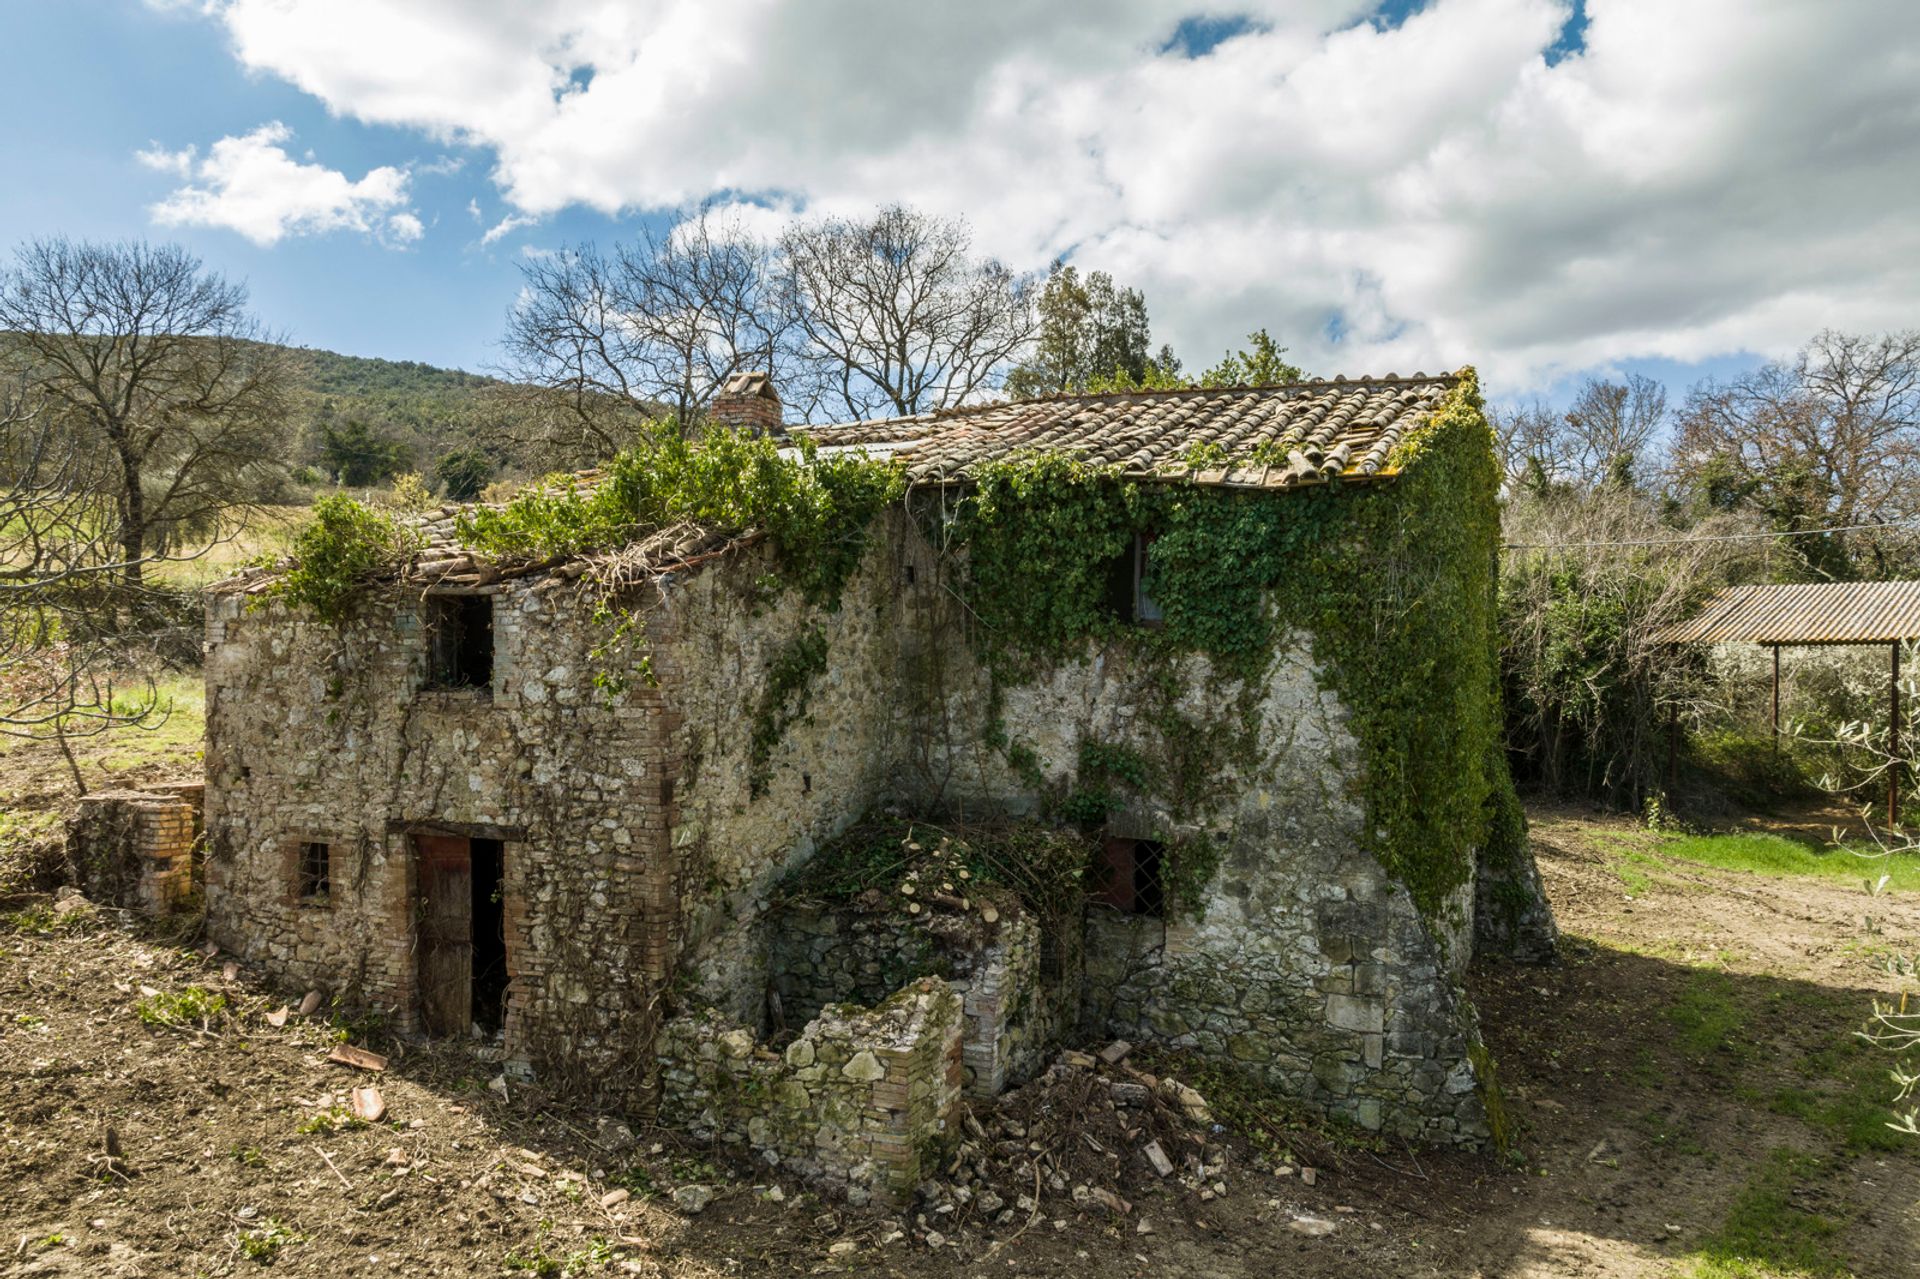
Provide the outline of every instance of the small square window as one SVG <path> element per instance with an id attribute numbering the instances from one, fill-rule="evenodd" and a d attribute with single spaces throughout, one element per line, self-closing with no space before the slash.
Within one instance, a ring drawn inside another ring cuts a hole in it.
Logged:
<path id="1" fill-rule="evenodd" d="M 430 667 L 429 686 L 444 689 L 490 689 L 493 670 L 493 597 L 485 595 L 452 595 L 431 597 L 429 601 Z"/>
<path id="2" fill-rule="evenodd" d="M 324 902 L 331 898 L 330 845 L 320 841 L 307 841 L 300 844 L 298 874 L 299 880 L 298 895 L 302 901 Z"/>
<path id="3" fill-rule="evenodd" d="M 1107 876 L 1103 887 L 1096 892 L 1096 898 L 1126 913 L 1160 917 L 1164 915 L 1165 897 L 1163 874 L 1163 845 L 1156 841 L 1127 838 L 1108 838 L 1102 846 Z"/>

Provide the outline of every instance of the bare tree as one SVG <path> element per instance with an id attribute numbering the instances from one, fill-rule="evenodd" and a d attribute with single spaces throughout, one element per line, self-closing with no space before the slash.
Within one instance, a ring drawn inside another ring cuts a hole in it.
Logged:
<path id="1" fill-rule="evenodd" d="M 126 564 L 116 525 L 117 506 L 110 495 L 116 462 L 61 425 L 44 399 L 25 392 L 16 380 L 0 389 L 0 616 L 0 735 L 56 739 L 82 791 L 86 788 L 67 741 L 121 725 L 150 725 L 165 712 L 151 677 L 134 676 L 131 689 L 114 677 L 122 627 L 129 615 L 124 575 Z"/>
<path id="2" fill-rule="evenodd" d="M 1488 417 L 1494 433 L 1508 487 L 1528 485 L 1537 489 L 1563 479 L 1559 469 L 1559 415 L 1542 399 L 1535 397 L 1530 403 L 1509 409 L 1489 408 Z"/>
<path id="3" fill-rule="evenodd" d="M 972 256 L 970 231 L 963 221 L 936 217 L 893 205 L 862 222 L 829 217 L 792 228 L 782 241 L 787 300 L 806 345 L 805 357 L 828 408 L 856 418 L 885 414 L 904 415 L 961 404 L 1001 384 L 1011 363 L 1030 341 L 1036 328 L 1033 278 L 1016 275 L 997 261 Z"/>
<path id="4" fill-rule="evenodd" d="M 1756 509 L 1781 531 L 1833 530 L 1828 536 L 1793 540 L 1809 570 L 1819 576 L 1892 576 L 1920 562 L 1920 542 L 1840 531 L 1865 524 L 1911 525 L 1920 515 L 1920 329 L 1877 337 L 1823 331 L 1791 361 L 1774 362 L 1729 383 L 1702 383 L 1687 400 L 1672 464 L 1676 480 L 1706 506 Z"/>
<path id="5" fill-rule="evenodd" d="M 550 428 L 558 426 L 587 454 L 604 457 L 661 416 L 686 424 L 697 420 L 714 390 L 737 370 L 764 369 L 779 375 L 791 361 L 791 323 L 774 284 L 772 248 L 739 223 L 704 208 L 660 235 L 650 232 L 606 255 L 590 244 L 523 264 L 524 292 L 509 318 L 506 342 L 514 380 L 545 390 Z"/>
<path id="6" fill-rule="evenodd" d="M 246 311 L 247 290 L 204 268 L 199 260 L 175 245 L 77 243 L 63 238 L 33 242 L 20 249 L 0 278 L 0 357 L 14 367 L 38 402 L 34 419 L 83 447 L 103 449 L 111 464 L 83 477 L 110 503 L 118 570 L 127 586 L 139 587 L 148 558 L 188 539 L 218 535 L 254 483 L 280 464 L 292 370 L 285 348 L 271 344 Z"/>
<path id="7" fill-rule="evenodd" d="M 1639 374 L 1630 374 L 1621 382 L 1587 378 L 1563 418 L 1562 460 L 1577 483 L 1590 488 L 1606 483 L 1629 487 L 1639 478 L 1635 469 L 1644 464 L 1667 420 L 1667 394 L 1663 384 Z"/>
<path id="8" fill-rule="evenodd" d="M 1668 419 L 1666 387 L 1651 378 L 1632 373 L 1619 382 L 1587 378 L 1566 411 L 1558 414 L 1537 398 L 1531 404 L 1496 415 L 1494 423 L 1510 483 L 1565 484 L 1588 490 L 1607 484 L 1631 487 L 1645 477 L 1640 473 Z"/>

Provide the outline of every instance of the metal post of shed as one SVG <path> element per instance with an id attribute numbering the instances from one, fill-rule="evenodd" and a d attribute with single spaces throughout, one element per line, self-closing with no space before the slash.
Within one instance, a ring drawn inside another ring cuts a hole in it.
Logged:
<path id="1" fill-rule="evenodd" d="M 1898 827 L 1900 815 L 1899 806 L 1899 793 L 1903 762 L 1900 751 L 1901 720 L 1900 679 L 1901 644 L 1897 640 L 1890 645 L 1889 734 L 1888 813 L 1887 821 L 1890 829 Z"/>
<path id="2" fill-rule="evenodd" d="M 1771 703 L 1772 741 L 1773 752 L 1777 756 L 1780 750 L 1781 657 L 1781 645 L 1775 643 L 1772 647 L 1772 680 Z"/>

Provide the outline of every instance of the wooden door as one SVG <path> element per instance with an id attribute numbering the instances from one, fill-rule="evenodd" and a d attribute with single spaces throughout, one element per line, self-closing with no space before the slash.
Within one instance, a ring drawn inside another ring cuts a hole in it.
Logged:
<path id="1" fill-rule="evenodd" d="M 472 871 L 470 842 L 464 837 L 418 834 L 414 836 L 417 859 L 418 907 L 418 979 L 422 1029 L 430 1036 L 466 1036 L 469 1032 L 472 1015 L 473 940 L 472 928 Z"/>

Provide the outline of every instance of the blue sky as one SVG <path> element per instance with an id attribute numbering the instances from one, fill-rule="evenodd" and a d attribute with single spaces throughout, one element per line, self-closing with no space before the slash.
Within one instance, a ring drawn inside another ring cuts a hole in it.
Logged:
<path id="1" fill-rule="evenodd" d="M 980 1 L 957 10 L 853 0 L 636 0 L 627 13 L 572 0 L 532 6 L 439 0 L 4 0 L 10 75 L 0 79 L 0 127 L 10 180 L 0 192 L 0 245 L 50 235 L 174 238 L 250 287 L 260 319 L 307 346 L 471 368 L 492 365 L 525 254 L 624 235 L 701 200 L 721 200 L 767 231 L 806 211 L 856 212 L 894 198 L 971 220 L 979 247 L 1027 270 L 1061 255 L 1145 288 L 1160 336 L 1197 364 L 1264 324 L 1313 372 L 1380 372 L 1479 364 L 1495 396 L 1566 395 L 1583 374 L 1645 370 L 1675 387 L 1789 352 L 1820 328 L 1905 328 L 1919 290 L 1920 106 L 1911 78 L 1920 32 L 1911 4 L 1858 0 L 1809 7 L 1770 0 L 1430 0 L 1373 7 L 1347 0 L 1273 0 L 1214 10 L 1145 0 Z"/>
<path id="2" fill-rule="evenodd" d="M 491 225 L 508 214 L 485 175 L 490 161 L 484 150 L 439 144 L 408 130 L 336 117 L 316 100 L 274 77 L 249 72 L 231 56 L 223 30 L 189 13 L 161 11 L 124 0 L 64 0 L 59 5 L 5 0 L 11 72 L 0 80 L 0 127 L 15 178 L 0 195 L 0 245 L 58 233 L 81 238 L 161 237 L 185 244 L 214 268 L 248 283 L 257 315 L 296 343 L 348 353 L 476 369 L 498 361 L 497 342 L 518 283 L 517 244 L 479 248 L 482 227 L 467 210 L 477 200 Z M 348 233 L 293 237 L 262 247 L 228 229 L 156 225 L 147 210 L 176 184 L 136 160 L 136 153 L 155 144 L 178 147 L 236 133 L 276 119 L 293 129 L 293 151 L 309 150 L 354 176 L 381 165 L 413 165 L 411 192 L 429 233 L 402 251 Z M 576 208 L 550 220 L 542 240 L 607 239 L 640 224 Z M 422 173 L 429 165 L 450 160 L 461 162 L 453 174 Z"/>

